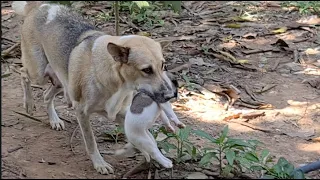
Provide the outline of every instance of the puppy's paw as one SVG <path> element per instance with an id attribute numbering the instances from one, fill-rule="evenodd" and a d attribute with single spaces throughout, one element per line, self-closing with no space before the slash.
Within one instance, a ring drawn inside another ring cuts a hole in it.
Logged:
<path id="1" fill-rule="evenodd" d="M 185 128 L 187 126 L 181 122 L 179 122 L 178 124 L 177 122 L 177 127 L 181 129 L 181 128 Z"/>
<path id="2" fill-rule="evenodd" d="M 172 168 L 173 166 L 172 161 L 168 159 L 168 160 L 162 163 L 162 167 L 163 166 L 166 168 Z"/>
<path id="3" fill-rule="evenodd" d="M 63 121 L 59 119 L 60 120 L 54 121 L 50 121 L 50 124 L 52 129 L 60 131 L 60 130 L 64 130 L 65 128 L 64 122 Z"/>
<path id="4" fill-rule="evenodd" d="M 168 132 L 175 133 L 175 129 L 170 125 L 165 127 L 167 128 L 166 129 Z"/>
<path id="5" fill-rule="evenodd" d="M 94 164 L 94 168 L 97 169 L 95 170 L 101 174 L 107 174 L 105 175 L 112 173 L 110 174 L 114 174 L 114 171 L 112 166 L 108 163 L 104 161 L 97 163 Z"/>

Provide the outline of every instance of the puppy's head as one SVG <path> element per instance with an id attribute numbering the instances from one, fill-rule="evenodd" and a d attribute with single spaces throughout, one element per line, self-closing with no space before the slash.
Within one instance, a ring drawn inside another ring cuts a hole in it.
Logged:
<path id="1" fill-rule="evenodd" d="M 171 88 L 173 93 L 173 97 L 177 99 L 178 99 L 178 91 L 179 85 L 177 80 L 175 76 L 171 73 L 167 71 L 165 71 L 166 75 L 167 75 L 168 79 L 166 80 Z"/>
<path id="2" fill-rule="evenodd" d="M 120 38 L 118 44 L 109 43 L 107 47 L 109 52 L 114 60 L 121 63 L 119 71 L 121 76 L 125 82 L 134 83 L 136 89 L 143 89 L 149 92 L 155 96 L 161 96 L 165 98 L 172 98 L 176 94 L 172 91 L 171 82 L 166 73 L 164 73 L 164 66 L 165 60 L 162 53 L 162 48 L 169 44 L 167 43 L 160 43 L 150 38 L 142 36 L 132 35 L 130 36 L 124 36 Z"/>

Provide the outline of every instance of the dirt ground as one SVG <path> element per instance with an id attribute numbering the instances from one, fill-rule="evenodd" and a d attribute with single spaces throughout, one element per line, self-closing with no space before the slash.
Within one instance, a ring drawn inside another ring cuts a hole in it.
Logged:
<path id="1" fill-rule="evenodd" d="M 303 18 L 298 12 L 282 9 L 277 3 L 264 1 L 238 3 L 234 1 L 221 2 L 213 1 L 201 2 L 186 1 L 180 15 L 166 13 L 164 26 L 149 28 L 131 25 L 122 13 L 121 30 L 123 34 L 137 33 L 137 28 L 144 32 L 150 33 L 152 38 L 160 38 L 173 41 L 164 53 L 169 68 L 180 78 L 180 82 L 188 84 L 188 80 L 210 90 L 210 85 L 216 87 L 228 87 L 233 86 L 240 91 L 239 98 L 234 105 L 229 107 L 227 111 L 222 107 L 222 103 L 202 96 L 196 90 L 191 96 L 188 89 L 180 89 L 180 100 L 173 104 L 181 121 L 195 129 L 201 129 L 215 136 L 228 123 L 231 137 L 247 139 L 257 139 L 265 144 L 260 148 L 267 148 L 275 158 L 284 157 L 296 166 L 319 160 L 320 154 L 320 142 L 313 140 L 320 135 L 320 49 L 319 26 L 307 25 L 296 25 Z M 121 147 L 125 142 L 116 143 L 103 140 L 105 131 L 114 129 L 114 123 L 94 114 L 91 118 L 99 149 L 105 159 L 115 167 L 115 175 L 100 175 L 95 171 L 91 162 L 86 154 L 84 144 L 79 129 L 75 130 L 77 123 L 74 110 L 68 109 L 61 96 L 55 102 L 57 111 L 60 117 L 65 120 L 66 131 L 51 130 L 42 95 L 44 88 L 34 86 L 33 93 L 36 104 L 36 111 L 32 117 L 27 117 L 22 104 L 23 93 L 18 72 L 20 65 L 20 45 L 7 56 L 1 60 L 2 84 L 2 110 L 1 127 L 2 137 L 1 160 L 2 178 L 120 178 L 131 168 L 144 158 L 140 155 L 126 159 L 118 160 L 106 154 L 111 151 Z M 1 44 L 2 52 L 20 41 L 19 28 L 21 17 L 16 16 L 10 8 L 11 1 L 1 1 L 1 20 Z M 228 121 L 222 120 L 231 115 L 248 112 L 264 112 L 265 116 L 250 119 L 249 124 L 278 133 L 270 133 L 238 124 L 236 119 Z M 159 178 L 183 178 L 195 171 L 196 163 L 189 162 L 183 165 L 174 166 L 173 176 L 166 170 L 160 170 Z M 111 10 L 107 1 L 81 7 L 82 12 L 91 18 L 103 10 Z M 96 25 L 111 35 L 115 35 L 113 18 L 108 22 L 96 20 Z M 250 12 L 258 20 L 250 22 L 237 22 L 229 19 L 237 16 L 242 12 Z M 244 64 L 227 61 L 215 54 L 222 51 L 229 53 L 238 60 L 246 60 Z M 146 178 L 149 172 L 145 171 L 131 176 L 130 178 Z M 270 30 L 287 27 L 287 31 L 279 34 L 270 33 Z M 194 143 L 200 146 L 205 146 L 205 140 L 193 138 Z M 320 170 L 306 175 L 311 178 L 320 178 Z M 230 28 L 230 23 L 240 23 L 242 28 Z M 275 85 L 271 89 L 265 88 L 271 85 Z M 74 139 L 70 140 L 74 132 Z M 265 92 L 259 92 L 264 88 Z"/>

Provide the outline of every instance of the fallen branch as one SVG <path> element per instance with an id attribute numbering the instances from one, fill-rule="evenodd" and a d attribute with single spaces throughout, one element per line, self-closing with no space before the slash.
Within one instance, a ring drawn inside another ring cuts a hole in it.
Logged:
<path id="1" fill-rule="evenodd" d="M 143 171 L 149 169 L 148 163 L 144 160 L 144 161 L 140 163 L 133 168 L 123 176 L 123 178 L 127 178 L 132 175 Z"/>
<path id="2" fill-rule="evenodd" d="M 69 141 L 70 145 L 70 147 L 74 155 L 76 154 L 73 148 L 72 144 L 73 138 L 75 135 L 75 133 L 79 127 L 79 123 L 76 128 L 74 130 L 70 139 L 70 143 Z"/>
<path id="3" fill-rule="evenodd" d="M 273 133 L 278 134 L 280 133 L 273 132 L 273 131 L 269 129 L 265 129 L 251 124 L 246 122 L 236 121 L 231 121 L 229 122 L 235 123 L 248 127 L 252 129 L 261 131 L 267 133 Z"/>
<path id="4" fill-rule="evenodd" d="M 130 21 L 127 21 L 123 19 L 119 16 L 119 18 L 120 20 L 128 25 L 133 28 L 139 31 L 143 31 L 142 30 Z"/>
<path id="5" fill-rule="evenodd" d="M 275 87 L 276 86 L 278 85 L 275 84 L 271 84 L 273 85 L 266 85 L 262 90 L 258 91 L 255 92 L 257 93 L 262 93 L 267 91 Z"/>
<path id="6" fill-rule="evenodd" d="M 243 122 L 250 121 L 248 120 L 254 119 L 261 116 L 265 116 L 265 112 L 254 112 L 243 114 L 240 112 L 239 113 L 233 114 L 224 118 L 223 121 L 229 121 L 235 119 L 243 119 Z M 236 121 L 239 122 L 239 121 L 240 120 Z"/>
<path id="7" fill-rule="evenodd" d="M 275 63 L 271 70 L 271 71 L 275 71 L 277 68 L 281 60 L 282 59 L 278 58 Z"/>
<path id="8" fill-rule="evenodd" d="M 178 66 L 170 70 L 167 70 L 172 73 L 177 72 L 178 72 L 184 69 L 187 69 L 191 66 L 189 65 L 191 64 L 188 63 L 184 64 L 180 66 Z"/>
<path id="9" fill-rule="evenodd" d="M 247 85 L 243 85 L 245 86 L 241 86 L 245 89 L 246 92 L 251 98 L 252 99 L 255 101 L 259 101 L 255 96 L 250 90 L 248 86 Z"/>
<path id="10" fill-rule="evenodd" d="M 20 42 L 18 42 L 16 43 L 9 48 L 3 51 L 2 50 L 1 56 L 2 58 L 8 56 L 10 53 L 12 51 L 20 45 Z"/>
<path id="11" fill-rule="evenodd" d="M 242 51 L 243 53 L 247 55 L 259 53 L 263 53 L 268 52 L 274 50 L 272 49 L 268 49 L 264 50 L 258 49 L 254 49 L 252 50 Z"/>
<path id="12" fill-rule="evenodd" d="M 71 124 L 72 124 L 72 120 L 71 122 L 70 120 L 59 116 L 59 118 Z"/>
<path id="13" fill-rule="evenodd" d="M 14 112 L 18 114 L 29 118 L 38 122 L 43 122 L 41 120 L 34 117 L 26 114 L 24 113 L 19 112 L 12 110 Z"/>
<path id="14" fill-rule="evenodd" d="M 2 73 L 1 78 L 5 78 L 10 76 L 12 73 L 10 72 L 8 72 L 3 74 Z"/>
<path id="15" fill-rule="evenodd" d="M 22 146 L 17 146 L 19 147 L 12 148 L 7 150 L 8 153 L 11 153 L 23 148 Z"/>
<path id="16" fill-rule="evenodd" d="M 154 179 L 160 179 L 160 178 L 159 174 L 158 169 L 156 169 L 154 175 Z"/>
<path id="17" fill-rule="evenodd" d="M 38 85 L 32 84 L 31 83 L 31 87 L 41 89 L 43 89 L 43 87 Z"/>
<path id="18" fill-rule="evenodd" d="M 298 54 L 298 50 L 296 49 L 293 50 L 294 58 L 294 62 L 297 63 L 298 63 L 299 59 Z"/>

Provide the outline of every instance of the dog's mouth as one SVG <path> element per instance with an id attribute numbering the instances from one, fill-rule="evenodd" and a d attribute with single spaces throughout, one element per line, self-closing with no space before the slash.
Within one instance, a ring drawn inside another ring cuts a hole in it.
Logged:
<path id="1" fill-rule="evenodd" d="M 171 100 L 171 99 L 176 98 L 177 98 L 178 94 L 175 92 L 176 93 L 170 92 L 171 93 L 159 92 L 153 92 L 153 93 L 145 89 L 138 89 L 137 91 L 141 93 L 143 93 L 149 96 L 154 101 L 158 103 L 164 103 Z"/>

